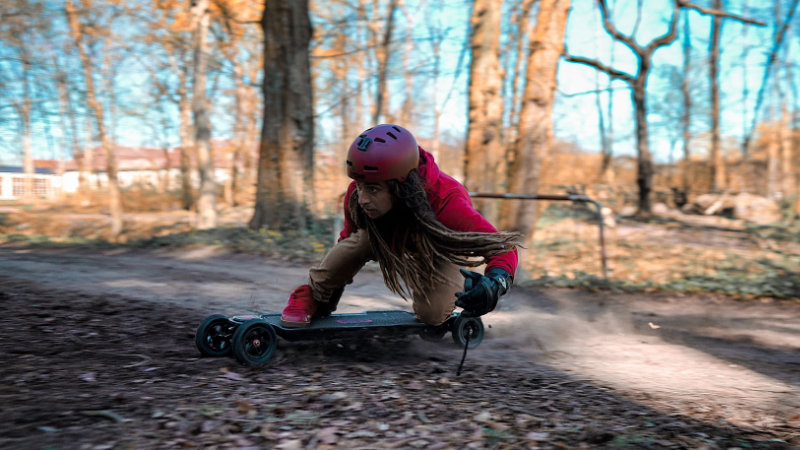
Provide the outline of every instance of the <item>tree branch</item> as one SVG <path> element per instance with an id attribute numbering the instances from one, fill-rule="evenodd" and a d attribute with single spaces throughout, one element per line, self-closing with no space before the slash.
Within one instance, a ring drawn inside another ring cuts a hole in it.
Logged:
<path id="1" fill-rule="evenodd" d="M 609 16 L 608 8 L 605 0 L 596 0 L 600 8 L 603 22 L 603 27 L 613 38 L 621 42 L 630 48 L 635 53 L 640 55 L 643 50 L 638 45 L 632 37 L 623 35 L 616 29 Z"/>
<path id="2" fill-rule="evenodd" d="M 611 77 L 616 79 L 620 79 L 630 84 L 634 83 L 635 78 L 629 74 L 626 73 L 607 66 L 596 60 L 582 57 L 578 57 L 567 54 L 565 50 L 563 56 L 566 61 L 582 64 L 590 66 L 607 74 Z"/>
<path id="3" fill-rule="evenodd" d="M 674 41 L 677 37 L 677 19 L 680 8 L 679 5 L 681 0 L 675 0 L 675 2 L 672 15 L 667 33 L 655 39 L 648 45 L 647 50 L 648 54 L 652 54 L 657 49 L 663 46 L 668 45 Z"/>
<path id="4" fill-rule="evenodd" d="M 748 24 L 760 26 L 766 26 L 765 22 L 754 19 L 752 19 L 719 10 L 707 8 L 691 3 L 685 0 L 678 0 L 678 3 L 681 8 L 693 9 L 704 15 L 711 15 L 736 20 Z"/>

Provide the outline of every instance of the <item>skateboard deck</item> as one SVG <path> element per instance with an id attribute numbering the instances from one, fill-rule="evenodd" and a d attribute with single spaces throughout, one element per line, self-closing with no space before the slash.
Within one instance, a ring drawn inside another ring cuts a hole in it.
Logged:
<path id="1" fill-rule="evenodd" d="M 281 326 L 280 320 L 281 314 L 268 314 L 251 317 L 260 319 L 270 324 L 274 329 L 277 335 L 288 341 L 311 339 L 329 336 L 333 337 L 355 333 L 360 333 L 380 329 L 382 333 L 389 333 L 393 331 L 411 331 L 428 327 L 424 323 L 417 321 L 413 313 L 400 310 L 390 311 L 369 311 L 357 313 L 349 313 L 333 314 L 327 317 L 312 320 L 311 325 L 305 328 L 290 328 Z"/>

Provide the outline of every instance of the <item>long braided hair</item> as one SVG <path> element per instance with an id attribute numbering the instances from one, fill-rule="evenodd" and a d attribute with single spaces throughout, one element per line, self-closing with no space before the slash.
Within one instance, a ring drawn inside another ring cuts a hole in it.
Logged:
<path id="1" fill-rule="evenodd" d="M 384 216 L 374 220 L 368 217 L 358 205 L 358 190 L 354 190 L 347 202 L 351 217 L 358 228 L 366 229 L 375 256 L 380 266 L 386 286 L 392 291 L 406 299 L 414 292 L 423 292 L 436 282 L 444 282 L 438 267 L 441 262 L 447 261 L 459 266 L 475 267 L 485 263 L 486 258 L 508 252 L 522 244 L 524 238 L 518 233 L 496 232 L 466 232 L 449 229 L 438 221 L 427 197 L 424 182 L 415 168 L 404 181 L 388 180 L 389 189 L 394 198 L 393 208 Z"/>

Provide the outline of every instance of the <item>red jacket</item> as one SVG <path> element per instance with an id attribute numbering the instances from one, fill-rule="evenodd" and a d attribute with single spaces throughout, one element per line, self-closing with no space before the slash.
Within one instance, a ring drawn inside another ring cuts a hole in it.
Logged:
<path id="1" fill-rule="evenodd" d="M 474 208 L 466 188 L 458 181 L 441 171 L 436 164 L 432 155 L 420 147 L 420 157 L 418 171 L 424 180 L 429 202 L 438 220 L 447 227 L 457 231 L 497 232 L 497 229 L 478 212 Z M 487 258 L 487 270 L 495 267 L 503 269 L 513 276 L 517 268 L 518 260 L 517 250 L 513 250 L 497 256 Z M 356 226 L 350 217 L 348 200 L 355 189 L 356 184 L 354 180 L 349 186 L 344 199 L 344 227 L 340 234 L 340 241 L 356 231 Z"/>

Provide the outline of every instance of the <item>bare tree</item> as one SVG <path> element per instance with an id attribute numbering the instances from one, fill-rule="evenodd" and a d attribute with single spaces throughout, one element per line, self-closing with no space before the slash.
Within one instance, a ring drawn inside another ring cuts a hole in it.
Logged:
<path id="1" fill-rule="evenodd" d="M 607 86 L 605 90 L 608 97 L 607 114 L 603 111 L 602 98 L 602 91 L 600 87 L 600 71 L 595 71 L 595 105 L 597 109 L 598 119 L 598 127 L 600 142 L 602 159 L 601 166 L 601 176 L 604 181 L 610 185 L 614 185 L 613 154 L 613 78 L 608 77 Z M 601 41 L 599 35 L 600 30 L 593 24 L 595 32 L 595 49 Z M 637 5 L 637 27 L 641 17 L 641 1 Z M 613 42 L 609 49 L 613 65 L 614 49 Z M 606 116 L 608 121 L 606 125 Z"/>
<path id="2" fill-rule="evenodd" d="M 791 114 L 787 114 L 786 123 L 786 128 L 787 132 L 784 141 L 785 155 L 784 164 L 786 168 L 784 182 L 784 191 L 794 196 L 794 211 L 795 215 L 800 216 L 800 169 L 800 153 L 798 143 L 800 119 L 800 106 L 798 102 L 800 95 L 794 74 L 793 64 L 788 56 L 789 51 L 785 48 L 786 57 L 784 63 L 784 68 L 786 75 L 785 79 L 791 94 Z"/>
<path id="3" fill-rule="evenodd" d="M 195 196 L 192 184 L 192 155 L 195 150 L 195 135 L 192 114 L 192 98 L 190 86 L 192 48 L 191 43 L 191 20 L 186 18 L 186 13 L 178 13 L 168 4 L 159 1 L 145 23 L 149 26 L 145 33 L 144 40 L 158 43 L 163 54 L 164 75 L 157 73 L 159 68 L 151 69 L 153 73 L 152 80 L 168 99 L 172 101 L 178 109 L 178 139 L 180 182 L 180 202 L 182 209 L 189 211 L 195 208 Z"/>
<path id="4" fill-rule="evenodd" d="M 721 152 L 720 145 L 719 114 L 720 114 L 719 95 L 719 80 L 718 76 L 719 66 L 719 43 L 722 25 L 722 17 L 718 15 L 714 15 L 712 21 L 710 41 L 709 60 L 709 70 L 711 105 L 711 166 L 712 170 L 711 179 L 711 191 L 717 191 L 725 189 L 725 170 L 724 157 Z M 722 9 L 722 0 L 714 0 L 713 7 L 716 11 Z"/>
<path id="5" fill-rule="evenodd" d="M 65 139 L 63 145 L 63 149 L 71 148 L 71 155 L 77 155 L 80 149 L 79 147 L 76 123 L 75 112 L 74 108 L 70 99 L 67 75 L 59 62 L 57 57 L 53 57 L 53 66 L 55 70 L 55 80 L 57 85 L 59 97 L 59 111 L 62 135 Z M 70 136 L 70 144 L 66 145 L 66 137 Z"/>
<path id="6" fill-rule="evenodd" d="M 563 50 L 563 39 L 570 2 L 566 0 L 541 0 L 536 25 L 530 37 L 528 62 L 525 87 L 520 114 L 519 127 L 513 147 L 513 162 L 509 176 L 509 192 L 534 193 L 538 190 L 540 158 L 549 151 L 552 139 L 552 123 L 551 116 L 556 86 L 556 77 L 558 62 Z M 507 229 L 515 229 L 523 233 L 528 241 L 532 239 L 537 218 L 537 206 L 532 202 L 507 202 L 503 204 L 501 227 Z"/>
<path id="7" fill-rule="evenodd" d="M 792 21 L 794 14 L 797 9 L 800 0 L 792 0 L 785 19 L 781 24 L 776 18 L 776 29 L 773 38 L 773 44 L 767 59 L 765 66 L 761 85 L 757 94 L 751 125 L 749 129 L 746 133 L 742 142 L 742 152 L 745 157 L 749 154 L 749 149 L 752 138 L 758 119 L 758 112 L 760 111 L 769 77 L 776 60 L 779 51 L 782 46 L 786 34 Z M 759 26 L 764 24 L 762 22 L 758 22 Z"/>
<path id="8" fill-rule="evenodd" d="M 215 227 L 217 222 L 216 201 L 216 183 L 214 177 L 214 170 L 213 151 L 210 141 L 211 130 L 209 117 L 210 113 L 206 93 L 208 61 L 208 30 L 210 21 L 209 0 L 195 0 L 192 6 L 193 35 L 194 51 L 192 109 L 194 121 L 195 142 L 200 183 L 197 205 L 198 221 L 196 226 L 200 229 L 206 229 Z"/>
<path id="9" fill-rule="evenodd" d="M 256 201 L 254 214 L 249 223 L 250 228 L 257 229 L 267 226 L 273 228 L 292 227 L 304 230 L 306 226 L 307 196 L 310 192 L 313 172 L 313 144 L 314 138 L 313 107 L 309 55 L 311 32 L 307 0 L 299 0 L 292 2 L 266 2 L 261 22 L 264 35 L 264 73 L 263 90 L 265 111 L 261 137 Z"/>
<path id="10" fill-rule="evenodd" d="M 515 140 L 519 122 L 519 109 L 521 105 L 519 97 L 521 92 L 525 87 L 520 85 L 520 76 L 523 72 L 523 64 L 527 61 L 526 54 L 527 46 L 525 45 L 529 36 L 528 30 L 531 11 L 534 1 L 532 0 L 522 0 L 512 32 L 513 39 L 509 39 L 509 49 L 512 45 L 515 50 L 507 52 L 509 61 L 512 53 L 514 54 L 514 65 L 510 72 L 511 79 L 510 100 L 510 107 L 508 113 L 507 129 L 503 138 L 506 149 L 506 160 L 510 161 L 509 154 L 511 146 L 506 144 Z"/>
<path id="11" fill-rule="evenodd" d="M 691 134 L 692 102 L 692 97 L 690 93 L 691 46 L 691 40 L 688 11 L 684 11 L 682 53 L 682 67 L 681 90 L 683 103 L 682 116 L 683 158 L 681 170 L 681 187 L 683 196 L 688 196 L 690 188 L 690 175 L 691 152 L 690 148 Z"/>
<path id="12" fill-rule="evenodd" d="M 638 70 L 635 76 L 606 65 L 597 60 L 565 54 L 565 60 L 572 62 L 586 64 L 606 73 L 611 77 L 624 81 L 630 85 L 635 114 L 637 158 L 637 183 L 639 192 L 638 207 L 638 214 L 645 216 L 651 215 L 651 200 L 650 195 L 652 188 L 653 167 L 648 140 L 649 136 L 647 118 L 646 89 L 647 80 L 652 64 L 652 56 L 656 50 L 673 42 L 677 36 L 677 29 L 676 25 L 679 8 L 679 0 L 674 0 L 673 4 L 672 15 L 667 32 L 651 41 L 648 45 L 643 47 L 636 42 L 633 36 L 625 36 L 615 27 L 609 14 L 608 8 L 605 0 L 596 0 L 602 13 L 604 29 L 616 40 L 627 46 L 636 56 L 638 64 Z"/>
<path id="13" fill-rule="evenodd" d="M 247 175 L 244 169 L 247 165 L 250 151 L 248 134 L 252 120 L 252 112 L 258 109 L 252 100 L 254 93 L 247 81 L 247 74 L 253 72 L 255 67 L 260 65 L 260 58 L 252 56 L 257 50 L 248 44 L 257 40 L 248 34 L 252 21 L 248 20 L 246 16 L 253 13 L 243 8 L 233 8 L 233 4 L 219 3 L 222 7 L 222 23 L 226 32 L 219 39 L 219 47 L 227 63 L 232 67 L 232 73 L 234 105 L 232 155 L 230 174 L 225 186 L 225 197 L 227 202 L 233 206 L 238 206 L 238 195 L 244 184 L 241 175 Z"/>
<path id="14" fill-rule="evenodd" d="M 389 0 L 386 15 L 386 24 L 383 28 L 383 33 L 381 34 L 380 22 L 376 20 L 370 21 L 370 29 L 375 37 L 380 36 L 380 41 L 375 47 L 375 53 L 378 65 L 377 70 L 377 81 L 375 97 L 372 113 L 372 123 L 377 124 L 381 121 L 385 121 L 388 114 L 388 96 L 386 91 L 388 70 L 388 65 L 391 47 L 394 25 L 394 18 L 395 12 L 398 6 L 398 0 Z M 378 9 L 378 0 L 373 0 L 373 13 L 376 14 Z"/>
<path id="15" fill-rule="evenodd" d="M 117 170 L 116 155 L 111 143 L 111 137 L 107 131 L 103 108 L 98 100 L 94 82 L 93 65 L 86 50 L 84 40 L 86 36 L 84 26 L 79 19 L 79 12 L 71 0 L 66 0 L 65 9 L 71 34 L 75 45 L 78 50 L 83 69 L 86 91 L 87 103 L 94 119 L 99 138 L 106 157 L 106 173 L 108 181 L 109 197 L 109 207 L 111 218 L 111 234 L 112 240 L 117 239 L 123 230 L 122 208 L 120 191 Z M 89 0 L 82 0 L 81 7 L 83 11 L 89 11 L 93 8 Z"/>
<path id="16" fill-rule="evenodd" d="M 684 0 L 674 0 L 668 31 L 664 34 L 655 38 L 646 46 L 642 46 L 637 43 L 633 35 L 627 36 L 622 34 L 613 23 L 605 0 L 596 0 L 601 10 L 605 30 L 616 40 L 622 43 L 631 50 L 636 57 L 638 69 L 636 75 L 632 75 L 604 64 L 598 60 L 566 54 L 564 58 L 568 61 L 588 65 L 606 73 L 613 78 L 622 80 L 630 86 L 635 115 L 637 159 L 638 214 L 644 216 L 651 216 L 651 201 L 650 194 L 652 190 L 653 165 L 649 147 L 649 135 L 647 117 L 648 113 L 646 91 L 647 80 L 652 66 L 652 56 L 656 50 L 672 43 L 677 37 L 677 19 L 680 8 L 687 8 L 694 9 L 704 14 L 737 19 L 748 23 L 754 22 L 723 11 L 711 10 L 689 3 Z"/>
<path id="17" fill-rule="evenodd" d="M 33 189 L 35 172 L 32 147 L 32 125 L 34 112 L 35 78 L 34 69 L 36 65 L 34 58 L 35 53 L 34 42 L 35 35 L 31 31 L 39 29 L 35 22 L 42 11 L 36 5 L 26 1 L 20 1 L 15 4 L 11 13 L 4 17 L 0 27 L 0 38 L 7 44 L 13 55 L 9 60 L 10 63 L 0 78 L 4 83 L 1 96 L 7 101 L 9 106 L 15 110 L 18 121 L 19 129 L 24 182 L 22 196 L 27 201 L 32 201 L 34 194 Z"/>
<path id="18" fill-rule="evenodd" d="M 491 192 L 495 190 L 497 168 L 502 154 L 503 102 L 501 91 L 503 79 L 500 59 L 501 4 L 492 0 L 475 0 L 472 14 L 470 44 L 472 51 L 469 82 L 468 121 L 466 146 L 464 156 L 464 184 L 469 190 Z M 488 209 L 497 202 L 476 202 L 476 204 L 490 220 L 494 220 L 494 211 Z"/>
<path id="19" fill-rule="evenodd" d="M 709 50 L 709 71 L 711 106 L 711 191 L 725 190 L 726 185 L 725 163 L 720 146 L 720 118 L 719 83 L 719 45 L 723 22 L 723 18 L 735 19 L 747 24 L 764 24 L 754 20 L 728 13 L 722 10 L 722 0 L 714 0 L 712 9 L 703 8 L 693 5 L 683 4 L 704 14 L 712 16 Z"/>

